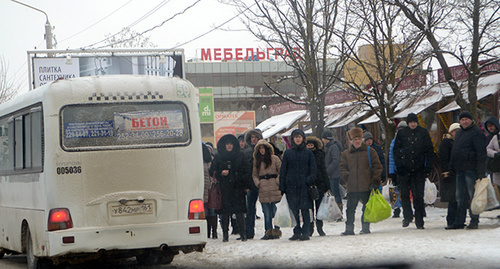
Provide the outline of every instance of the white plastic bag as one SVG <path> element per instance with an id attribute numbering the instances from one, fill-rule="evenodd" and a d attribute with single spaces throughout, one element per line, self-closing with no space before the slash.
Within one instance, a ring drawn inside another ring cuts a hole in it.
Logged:
<path id="1" fill-rule="evenodd" d="M 325 193 L 321 201 L 319 208 L 318 207 L 316 218 L 319 220 L 327 220 L 328 218 L 328 209 L 329 197 L 328 193 Z"/>
<path id="2" fill-rule="evenodd" d="M 284 194 L 280 202 L 276 204 L 277 208 L 276 213 L 274 219 L 274 223 L 276 226 L 283 227 L 294 227 L 297 225 L 294 217 L 293 214 L 290 209 L 286 198 L 286 194 Z"/>
<path id="3" fill-rule="evenodd" d="M 389 204 L 391 202 L 390 189 L 390 188 L 394 188 L 392 182 L 388 182 L 385 186 L 382 187 L 382 192 L 381 192 L 383 196 Z"/>
<path id="4" fill-rule="evenodd" d="M 477 215 L 478 215 L 484 211 L 486 207 L 487 201 L 487 187 L 490 180 L 488 178 L 484 178 L 482 179 L 478 179 L 475 184 L 475 187 L 474 196 L 471 203 L 471 210 L 472 214 Z"/>
<path id="5" fill-rule="evenodd" d="M 435 184 L 431 182 L 430 181 L 427 177 L 425 182 L 424 199 L 424 203 L 427 204 L 434 204 L 437 198 L 437 188 Z"/>
<path id="6" fill-rule="evenodd" d="M 330 194 L 329 192 L 325 193 L 317 212 L 317 219 L 321 220 L 334 221 L 338 220 L 342 217 L 342 213 L 335 200 L 335 197 Z"/>
<path id="7" fill-rule="evenodd" d="M 495 190 L 491 182 L 492 181 L 488 181 L 487 192 L 487 203 L 485 207 L 485 210 L 490 210 L 495 209 L 500 206 L 500 204 L 496 196 Z"/>

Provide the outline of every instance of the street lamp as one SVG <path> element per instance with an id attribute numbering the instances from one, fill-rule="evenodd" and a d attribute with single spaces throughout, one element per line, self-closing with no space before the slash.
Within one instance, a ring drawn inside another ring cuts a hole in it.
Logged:
<path id="1" fill-rule="evenodd" d="M 53 38 L 52 33 L 52 28 L 49 21 L 48 16 L 45 12 L 39 9 L 33 7 L 21 2 L 19 2 L 15 0 L 11 0 L 11 1 L 22 5 L 35 10 L 43 13 L 46 17 L 45 31 L 46 47 L 48 49 L 52 49 L 53 47 L 52 42 Z"/>

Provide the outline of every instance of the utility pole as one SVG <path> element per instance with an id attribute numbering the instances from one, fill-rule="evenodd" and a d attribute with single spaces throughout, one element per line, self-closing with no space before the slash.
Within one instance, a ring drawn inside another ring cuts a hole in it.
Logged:
<path id="1" fill-rule="evenodd" d="M 53 42 L 52 28 L 48 18 L 48 15 L 43 11 L 34 7 L 28 5 L 24 3 L 16 1 L 17 0 L 11 0 L 11 1 L 22 5 L 40 12 L 44 14 L 46 17 L 45 29 L 45 33 L 46 47 L 48 49 L 53 49 L 53 45 L 52 40 Z"/>

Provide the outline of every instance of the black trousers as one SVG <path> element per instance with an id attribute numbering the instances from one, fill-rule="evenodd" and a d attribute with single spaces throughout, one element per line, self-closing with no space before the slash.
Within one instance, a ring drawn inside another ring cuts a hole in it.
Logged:
<path id="1" fill-rule="evenodd" d="M 413 221 L 413 214 L 415 217 L 415 223 L 417 227 L 423 227 L 424 223 L 423 217 L 425 208 L 424 201 L 425 177 L 424 173 L 410 173 L 406 175 L 398 175 L 398 182 L 399 180 L 401 198 L 403 210 L 403 216 L 405 220 L 409 221 Z M 413 198 L 413 205 L 415 212 L 413 212 L 410 197 L 410 190 Z"/>
<path id="2" fill-rule="evenodd" d="M 355 212 L 360 200 L 363 205 L 362 210 L 363 212 L 361 217 L 362 229 L 369 228 L 369 223 L 364 221 L 364 212 L 366 207 L 366 203 L 369 201 L 370 191 L 364 192 L 349 192 L 347 196 L 346 220 L 346 231 L 354 231 Z"/>

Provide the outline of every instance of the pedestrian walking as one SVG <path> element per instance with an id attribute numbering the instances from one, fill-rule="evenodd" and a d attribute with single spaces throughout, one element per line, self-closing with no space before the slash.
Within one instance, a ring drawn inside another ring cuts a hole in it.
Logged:
<path id="1" fill-rule="evenodd" d="M 460 123 L 452 123 L 449 128 L 448 133 L 444 134 L 438 152 L 442 173 L 441 181 L 440 184 L 441 202 L 448 202 L 447 216 L 446 217 L 447 223 L 447 227 L 452 227 L 456 216 L 456 211 L 458 206 L 455 195 L 456 191 L 456 176 L 453 171 L 449 170 L 449 165 L 455 136 L 460 127 Z"/>
<path id="2" fill-rule="evenodd" d="M 271 144 L 264 140 L 259 140 L 255 146 L 252 177 L 253 177 L 253 181 L 259 190 L 259 198 L 264 216 L 265 235 L 260 239 L 264 240 L 273 239 L 278 239 L 281 235 L 280 226 L 273 226 L 273 221 L 276 211 L 276 204 L 281 200 L 282 196 L 279 187 L 279 174 L 281 166 L 281 160 L 274 153 L 274 149 Z"/>
<path id="3" fill-rule="evenodd" d="M 330 190 L 330 181 L 326 171 L 325 154 L 323 150 L 323 142 L 318 138 L 314 136 L 307 136 L 306 139 L 306 147 L 312 151 L 315 157 L 315 161 L 317 166 L 317 178 L 316 176 L 315 184 L 317 187 L 319 195 L 319 199 L 314 201 L 315 207 L 312 209 L 315 209 L 311 223 L 310 228 L 310 236 L 312 236 L 314 231 L 314 218 L 321 203 L 321 200 L 325 193 Z M 317 231 L 320 236 L 325 236 L 326 234 L 323 229 L 323 221 L 316 218 L 316 225 Z"/>
<path id="4" fill-rule="evenodd" d="M 341 235 L 345 236 L 350 235 L 354 235 L 354 224 L 356 207 L 360 201 L 363 205 L 362 210 L 363 212 L 361 218 L 362 228 L 359 234 L 366 234 L 370 233 L 370 223 L 364 221 L 364 212 L 370 195 L 370 191 L 379 187 L 381 182 L 382 165 L 378 157 L 376 150 L 366 145 L 363 141 L 363 132 L 361 128 L 355 128 L 350 130 L 347 134 L 348 139 L 350 140 L 351 144 L 342 154 L 340 167 L 341 171 L 342 180 L 347 183 L 347 196 L 346 219 L 345 231 Z"/>
<path id="5" fill-rule="evenodd" d="M 251 174 L 249 174 L 248 179 L 251 183 L 250 189 L 247 192 L 247 204 L 246 227 L 246 235 L 248 239 L 253 239 L 255 232 L 256 206 L 257 198 L 258 200 L 259 191 L 257 187 L 254 183 Z M 253 167 L 253 163 L 254 149 L 257 142 L 263 138 L 260 130 L 256 129 L 252 129 L 247 131 L 244 136 L 247 147 L 244 152 L 245 158 L 249 171 L 252 171 Z"/>
<path id="6" fill-rule="evenodd" d="M 240 151 L 239 143 L 236 137 L 230 133 L 221 137 L 217 144 L 217 153 L 214 158 L 210 170 L 210 174 L 213 174 L 220 187 L 222 196 L 222 209 L 215 212 L 221 215 L 221 224 L 223 232 L 223 242 L 228 242 L 229 236 L 229 220 L 231 215 L 235 214 L 238 227 L 242 241 L 246 241 L 244 214 L 245 214 L 247 209 L 245 195 L 250 186 L 247 180 L 249 172 L 244 156 Z"/>
<path id="7" fill-rule="evenodd" d="M 410 113 L 407 117 L 406 121 L 408 126 L 398 131 L 395 142 L 393 153 L 397 171 L 397 176 L 400 189 L 403 211 L 403 216 L 402 227 L 408 227 L 413 220 L 413 216 L 415 216 L 415 222 L 417 229 L 424 229 L 424 192 L 425 180 L 431 172 L 433 167 L 434 150 L 431 138 L 427 130 L 418 125 L 418 118 L 416 114 Z M 410 190 L 413 198 L 414 213 L 413 213 L 410 197 Z"/>
<path id="8" fill-rule="evenodd" d="M 333 194 L 341 212 L 343 211 L 343 206 L 342 199 L 340 191 L 340 180 L 341 176 L 340 169 L 341 154 L 343 150 L 342 144 L 338 141 L 334 139 L 333 134 L 330 130 L 325 130 L 322 135 L 322 141 L 325 146 L 325 161 L 327 174 L 330 180 L 330 189 Z"/>
<path id="9" fill-rule="evenodd" d="M 295 129 L 292 133 L 291 138 L 292 147 L 286 150 L 283 155 L 282 164 L 280 171 L 280 191 L 287 196 L 287 200 L 297 224 L 293 230 L 293 235 L 289 240 L 310 240 L 310 216 L 309 211 L 313 205 L 312 201 L 309 195 L 309 188 L 315 181 L 317 174 L 317 168 L 314 155 L 310 150 L 306 148 L 305 139 L 305 135 L 303 131 L 299 129 Z M 303 224 L 301 228 L 299 210 L 302 216 Z"/>
<path id="10" fill-rule="evenodd" d="M 398 180 L 397 179 L 397 172 L 396 165 L 394 159 L 394 146 L 398 131 L 406 127 L 407 127 L 407 123 L 404 121 L 400 121 L 397 126 L 397 128 L 395 136 L 390 145 L 388 160 L 388 179 L 393 185 L 395 190 L 396 200 L 394 205 L 393 206 L 393 218 L 398 218 L 400 217 L 401 209 L 399 205 L 397 205 L 397 200 L 401 201 L 401 199 Z"/>
<path id="11" fill-rule="evenodd" d="M 209 208 L 207 203 L 208 201 L 208 191 L 214 181 L 210 174 L 209 170 L 212 162 L 212 157 L 210 153 L 209 148 L 202 142 L 203 165 L 204 169 L 204 198 L 205 216 L 207 223 L 207 238 L 210 238 L 212 234 L 212 239 L 218 239 L 217 230 L 217 215 L 213 208 Z"/>
<path id="12" fill-rule="evenodd" d="M 486 163 L 486 138 L 484 134 L 475 123 L 470 112 L 464 111 L 459 114 L 460 129 L 456 133 L 451 155 L 449 166 L 450 171 L 456 174 L 456 199 L 458 204 L 456 216 L 453 225 L 445 229 L 463 229 L 465 225 L 467 209 L 469 209 L 471 219 L 466 229 L 478 229 L 479 215 L 474 215 L 470 210 L 470 203 L 474 195 L 474 186 L 477 179 L 481 179 L 485 177 Z"/>

